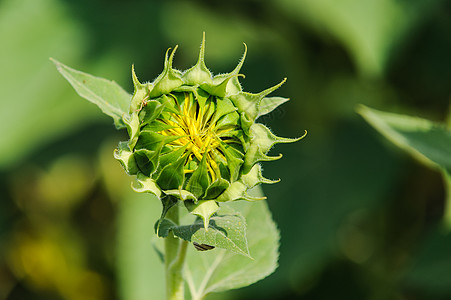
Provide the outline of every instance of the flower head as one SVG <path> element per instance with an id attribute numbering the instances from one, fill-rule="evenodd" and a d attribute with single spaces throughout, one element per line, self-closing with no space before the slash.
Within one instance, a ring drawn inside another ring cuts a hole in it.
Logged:
<path id="1" fill-rule="evenodd" d="M 129 116 L 124 118 L 130 137 L 129 141 L 120 143 L 115 155 L 129 174 L 137 176 L 137 185 L 134 189 L 140 192 L 150 192 L 162 199 L 166 197 L 183 201 L 190 212 L 203 218 L 206 228 L 210 217 L 218 208 L 218 202 L 262 199 L 249 196 L 247 190 L 261 183 L 277 183 L 262 176 L 259 162 L 279 159 L 281 155 L 273 157 L 266 154 L 274 144 L 293 142 L 303 138 L 293 139 L 277 137 L 264 125 L 256 122 L 257 118 L 270 112 L 289 99 L 277 97 L 265 97 L 284 83 L 285 79 L 277 85 L 257 94 L 243 92 L 238 77 L 245 77 L 239 73 L 243 64 L 246 52 L 236 68 L 230 73 L 213 76 L 207 68 L 204 61 L 205 41 L 204 37 L 201 47 L 198 61 L 193 67 L 183 72 L 173 69 L 172 62 L 177 47 L 166 53 L 163 72 L 151 83 L 140 83 L 132 67 L 132 76 L 135 89 L 131 102 Z"/>

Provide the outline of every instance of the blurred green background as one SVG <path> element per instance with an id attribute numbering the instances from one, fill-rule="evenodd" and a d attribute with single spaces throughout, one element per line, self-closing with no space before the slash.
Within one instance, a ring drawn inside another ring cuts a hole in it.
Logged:
<path id="1" fill-rule="evenodd" d="M 358 102 L 382 110 L 415 115 L 443 123 L 448 117 L 451 85 L 451 1 L 437 0 L 307 0 L 238 1 L 0 0 L 0 300 L 45 299 L 124 299 L 128 300 L 163 299 L 163 270 L 153 249 L 153 226 L 161 205 L 131 191 L 130 181 L 112 154 L 119 140 L 126 140 L 125 132 L 116 132 L 111 121 L 95 106 L 80 98 L 57 72 L 49 56 L 77 69 L 116 81 L 132 93 L 131 68 L 133 63 L 140 81 L 152 80 L 162 71 L 164 53 L 169 46 L 180 45 L 173 65 L 183 70 L 195 64 L 203 30 L 207 33 L 206 64 L 216 74 L 232 70 L 241 56 L 246 42 L 249 52 L 242 71 L 247 77 L 241 81 L 246 91 L 258 92 L 288 77 L 287 83 L 273 94 L 291 98 L 289 102 L 261 120 L 280 136 L 295 137 L 308 130 L 308 136 L 299 143 L 277 146 L 273 153 L 283 152 L 281 161 L 264 163 L 265 177 L 283 179 L 276 185 L 263 187 L 275 220 L 281 231 L 280 265 L 276 273 L 253 286 L 223 294 L 212 295 L 211 299 L 451 299 L 451 236 L 438 230 L 444 209 L 445 192 L 440 174 L 421 165 L 383 139 L 354 112 Z"/>

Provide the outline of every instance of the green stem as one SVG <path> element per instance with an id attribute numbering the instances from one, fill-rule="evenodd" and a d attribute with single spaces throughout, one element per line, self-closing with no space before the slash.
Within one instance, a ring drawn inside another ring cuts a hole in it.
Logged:
<path id="1" fill-rule="evenodd" d="M 186 255 L 187 245 L 188 243 L 173 236 L 171 231 L 165 239 L 165 260 L 166 284 L 167 300 L 184 300 L 184 292 L 183 267 Z M 167 212 L 166 218 L 172 220 L 175 224 L 179 224 L 178 206 L 174 206 Z"/>

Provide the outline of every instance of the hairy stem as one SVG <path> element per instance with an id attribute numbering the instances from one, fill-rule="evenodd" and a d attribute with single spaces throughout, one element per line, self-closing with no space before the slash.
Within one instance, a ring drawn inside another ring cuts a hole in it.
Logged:
<path id="1" fill-rule="evenodd" d="M 166 282 L 167 300 L 184 300 L 184 292 L 183 267 L 188 243 L 173 236 L 171 231 L 165 239 L 165 260 Z M 174 206 L 167 212 L 166 218 L 172 220 L 175 224 L 179 224 L 178 206 Z"/>

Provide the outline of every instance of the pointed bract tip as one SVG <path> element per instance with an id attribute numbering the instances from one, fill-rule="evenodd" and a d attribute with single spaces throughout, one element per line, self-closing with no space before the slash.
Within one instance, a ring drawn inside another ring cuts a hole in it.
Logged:
<path id="1" fill-rule="evenodd" d="M 202 64 L 200 65 L 205 65 L 205 60 L 204 62 L 205 56 L 205 32 L 203 32 L 203 36 L 200 48 L 199 54 L 198 61 L 196 65 Z"/>
<path id="2" fill-rule="evenodd" d="M 138 79 L 135 72 L 134 64 L 132 64 L 132 78 L 134 86 L 137 90 L 138 86 L 139 88 L 141 84 Z"/>
<path id="3" fill-rule="evenodd" d="M 176 45 L 172 51 L 169 58 L 169 67 L 172 68 L 173 59 L 176 51 L 178 49 L 178 45 Z"/>
<path id="4" fill-rule="evenodd" d="M 305 130 L 303 135 L 300 137 L 295 140 L 297 141 L 303 139 L 307 134 L 307 130 Z"/>
<path id="5" fill-rule="evenodd" d="M 240 71 L 244 63 L 247 53 L 247 46 L 244 42 L 243 44 L 245 48 L 244 51 L 244 52 L 238 64 L 235 68 L 230 74 L 238 74 Z"/>
<path id="6" fill-rule="evenodd" d="M 277 89 L 284 84 L 287 80 L 286 76 L 282 81 L 274 86 L 267 89 L 257 94 L 261 97 L 266 97 L 264 96 L 268 95 Z"/>
<path id="7" fill-rule="evenodd" d="M 166 50 L 164 62 L 164 67 L 166 68 L 168 64 L 169 58 L 169 53 L 171 49 L 172 48 L 169 48 Z"/>

